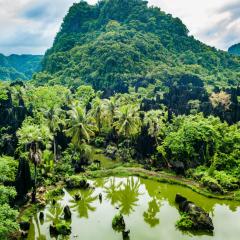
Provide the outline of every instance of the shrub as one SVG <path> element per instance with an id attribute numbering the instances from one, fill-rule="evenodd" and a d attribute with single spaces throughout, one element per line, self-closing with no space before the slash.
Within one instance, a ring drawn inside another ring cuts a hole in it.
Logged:
<path id="1" fill-rule="evenodd" d="M 235 190 L 239 188 L 239 180 L 235 177 L 232 176 L 228 174 L 223 171 L 214 171 L 213 176 L 214 174 L 214 177 L 218 182 L 221 186 L 227 190 Z"/>
<path id="2" fill-rule="evenodd" d="M 14 210 L 7 204 L 4 204 L 0 206 L 0 239 L 2 240 L 6 240 L 10 239 L 10 235 L 19 229 L 19 225 L 17 224 L 16 220 L 18 213 L 18 211 Z"/>
<path id="3" fill-rule="evenodd" d="M 222 188 L 218 183 L 217 180 L 209 176 L 205 176 L 203 177 L 202 177 L 201 181 L 205 187 L 206 187 L 211 191 L 215 193 L 222 193 L 224 192 Z"/>
<path id="4" fill-rule="evenodd" d="M 16 192 L 14 188 L 12 187 L 6 187 L 2 185 L 0 185 L 0 206 L 1 204 L 10 203 L 13 199 L 14 201 L 15 195 L 16 197 Z"/>
<path id="5" fill-rule="evenodd" d="M 118 150 L 116 146 L 110 145 L 108 145 L 105 151 L 105 154 L 112 159 L 116 159 L 117 150 Z"/>
<path id="6" fill-rule="evenodd" d="M 17 171 L 18 165 L 18 161 L 14 160 L 12 157 L 8 157 L 4 156 L 5 157 L 0 157 L 0 183 L 4 183 L 9 182 L 13 183 L 15 182 L 15 178 Z"/>
<path id="7" fill-rule="evenodd" d="M 184 213 L 180 216 L 182 217 L 177 221 L 176 226 L 178 228 L 182 230 L 190 230 L 192 229 L 194 224 L 190 218 L 186 213 Z"/>
<path id="8" fill-rule="evenodd" d="M 201 178 L 205 176 L 207 174 L 206 171 L 206 167 L 202 166 L 200 166 L 195 169 L 191 169 L 187 170 L 186 175 L 189 177 L 191 177 L 196 180 L 201 180 Z"/>
<path id="9" fill-rule="evenodd" d="M 94 163 L 93 163 L 87 168 L 91 171 L 95 171 L 100 169 L 100 166 L 98 164 Z"/>
<path id="10" fill-rule="evenodd" d="M 99 137 L 96 137 L 94 141 L 94 145 L 99 148 L 104 146 L 105 141 L 104 137 L 97 136 Z"/>

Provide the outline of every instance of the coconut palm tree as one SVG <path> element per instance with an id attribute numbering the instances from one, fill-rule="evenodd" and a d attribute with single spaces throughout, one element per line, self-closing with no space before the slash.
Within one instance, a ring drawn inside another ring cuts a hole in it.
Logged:
<path id="1" fill-rule="evenodd" d="M 115 97 L 110 97 L 110 99 L 105 99 L 103 100 L 103 104 L 104 112 L 105 116 L 109 122 L 110 126 L 112 126 L 115 114 L 117 110 L 118 106 L 117 107 L 117 102 Z"/>
<path id="2" fill-rule="evenodd" d="M 100 98 L 96 97 L 92 102 L 92 107 L 90 111 L 89 112 L 89 116 L 93 117 L 95 120 L 97 127 L 98 132 L 100 133 L 101 131 L 101 129 L 103 125 L 103 123 L 105 119 L 106 118 L 104 112 L 105 114 L 103 102 Z"/>
<path id="3" fill-rule="evenodd" d="M 163 133 L 165 128 L 166 117 L 166 111 L 158 110 L 153 110 L 149 111 L 144 115 L 143 124 L 148 127 L 148 134 L 155 139 L 156 144 L 158 145 L 158 143 L 159 139 Z"/>
<path id="4" fill-rule="evenodd" d="M 117 111 L 115 116 L 116 120 L 113 125 L 117 131 L 118 135 L 121 135 L 125 137 L 130 138 L 139 133 L 140 127 L 140 120 L 138 112 L 136 107 L 131 105 L 127 105 L 122 107 Z"/>
<path id="5" fill-rule="evenodd" d="M 71 110 L 68 112 L 69 116 L 69 119 L 67 119 L 67 125 L 68 129 L 66 130 L 65 131 L 67 136 L 71 137 L 72 140 L 71 140 L 74 147 L 74 151 L 73 156 L 74 156 L 77 149 L 81 149 L 82 146 L 90 141 L 90 138 L 95 135 L 95 131 L 96 129 L 94 124 L 94 120 L 89 116 L 87 115 L 85 109 L 78 105 L 77 106 L 73 106 Z"/>
<path id="6" fill-rule="evenodd" d="M 57 160 L 57 146 L 56 137 L 57 133 L 60 129 L 60 126 L 65 124 L 62 118 L 61 117 L 61 110 L 60 108 L 56 108 L 52 107 L 47 111 L 44 112 L 45 118 L 46 116 L 48 126 L 53 136 L 53 141 L 54 159 L 55 163 Z"/>

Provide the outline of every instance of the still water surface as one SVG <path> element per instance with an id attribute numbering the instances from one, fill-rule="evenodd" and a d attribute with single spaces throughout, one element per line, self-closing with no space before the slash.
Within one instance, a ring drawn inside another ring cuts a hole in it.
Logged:
<path id="1" fill-rule="evenodd" d="M 59 200 L 55 206 L 49 205 L 44 210 L 45 216 L 45 220 L 40 222 L 37 214 L 33 217 L 28 239 L 33 240 L 37 240 L 56 239 L 50 237 L 49 230 L 49 226 L 54 219 L 58 219 L 62 216 L 63 207 L 66 205 L 70 206 L 72 213 L 72 219 L 71 223 L 72 233 L 69 237 L 63 237 L 59 236 L 57 239 L 102 240 L 122 240 L 122 234 L 115 232 L 112 228 L 112 219 L 120 210 L 124 217 L 126 226 L 130 231 L 130 240 L 186 240 L 190 239 L 213 240 L 236 240 L 240 239 L 240 203 L 231 201 L 223 201 L 204 197 L 184 187 L 162 183 L 135 177 L 121 178 L 112 177 L 98 179 L 91 182 L 95 189 L 83 190 L 65 191 L 65 195 Z M 176 193 L 179 193 L 203 208 L 208 212 L 212 218 L 215 229 L 213 235 L 209 235 L 197 233 L 183 233 L 174 226 L 179 217 L 179 213 L 174 201 Z M 81 195 L 81 200 L 75 201 L 73 196 L 77 193 Z M 98 196 L 101 192 L 103 199 L 101 203 Z"/>

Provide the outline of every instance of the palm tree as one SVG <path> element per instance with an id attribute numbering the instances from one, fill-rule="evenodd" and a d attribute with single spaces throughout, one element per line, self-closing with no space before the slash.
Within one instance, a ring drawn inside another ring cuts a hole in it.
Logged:
<path id="1" fill-rule="evenodd" d="M 60 129 L 60 125 L 64 125 L 64 121 L 62 119 L 60 115 L 61 115 L 61 109 L 52 107 L 47 112 L 46 110 L 45 114 L 44 114 L 47 120 L 48 126 L 53 136 L 53 141 L 54 159 L 55 163 L 57 160 L 57 146 L 56 137 L 57 133 Z"/>
<path id="2" fill-rule="evenodd" d="M 101 130 L 105 116 L 104 115 L 104 107 L 103 103 L 100 98 L 96 97 L 98 98 L 95 98 L 92 102 L 92 107 L 89 113 L 89 115 L 93 117 L 95 119 L 97 126 L 98 132 L 101 132 Z"/>
<path id="3" fill-rule="evenodd" d="M 52 140 L 52 136 L 48 127 L 44 125 L 36 125 L 31 123 L 30 119 L 26 119 L 23 124 L 20 130 L 18 130 L 17 135 L 19 139 L 19 145 L 21 146 L 25 146 L 25 151 L 29 147 L 29 151 L 28 155 L 29 159 L 34 165 L 34 180 L 32 196 L 32 202 L 36 202 L 36 195 L 37 175 L 37 166 L 41 164 L 41 160 L 42 154 L 41 150 L 39 146 L 41 144 L 46 147 L 48 146 L 48 142 Z"/>
<path id="4" fill-rule="evenodd" d="M 73 156 L 74 156 L 77 149 L 81 149 L 82 146 L 90 141 L 90 138 L 95 135 L 94 131 L 95 129 L 94 122 L 92 118 L 87 115 L 85 109 L 78 105 L 79 106 L 73 106 L 71 110 L 68 113 L 70 117 L 67 121 L 68 130 L 65 130 L 67 136 L 71 137 L 72 139 L 72 143 L 74 147 L 74 151 Z"/>
<path id="5" fill-rule="evenodd" d="M 110 97 L 110 99 L 104 99 L 103 102 L 104 114 L 106 117 L 110 124 L 110 126 L 112 126 L 114 117 L 117 110 L 117 106 L 116 99 L 115 97 Z"/>
<path id="6" fill-rule="evenodd" d="M 117 120 L 115 121 L 113 125 L 117 131 L 118 135 L 121 135 L 125 137 L 131 137 L 135 135 L 139 132 L 140 124 L 140 119 L 137 110 L 137 108 L 131 105 L 126 105 L 128 106 L 124 106 L 117 111 L 115 116 Z"/>
<path id="7" fill-rule="evenodd" d="M 158 141 L 160 137 L 163 132 L 165 125 L 166 117 L 166 111 L 156 110 L 152 110 L 148 112 L 147 112 L 144 117 L 143 124 L 148 127 L 148 134 L 155 139 L 156 144 L 158 145 Z"/>

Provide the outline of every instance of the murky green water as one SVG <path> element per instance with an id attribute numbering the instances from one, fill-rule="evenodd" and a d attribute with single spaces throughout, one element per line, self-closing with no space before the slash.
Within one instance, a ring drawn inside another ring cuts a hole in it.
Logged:
<path id="1" fill-rule="evenodd" d="M 61 217 L 64 205 L 69 205 L 72 211 L 72 234 L 68 237 L 58 237 L 57 239 L 103 240 L 122 240 L 122 234 L 113 231 L 112 226 L 112 219 L 120 210 L 124 216 L 127 228 L 130 229 L 130 240 L 182 240 L 193 239 L 236 240 L 240 239 L 240 204 L 236 202 L 211 199 L 202 196 L 186 188 L 179 186 L 156 182 L 135 177 L 123 178 L 117 178 L 111 177 L 92 181 L 92 185 L 95 186 L 95 190 L 77 190 L 69 192 L 65 191 L 65 196 L 54 206 L 48 205 L 45 210 L 45 221 L 41 223 L 38 219 L 38 215 L 33 217 L 30 231 L 28 239 L 56 239 L 49 236 L 49 226 L 52 221 Z M 215 229 L 213 236 L 201 234 L 195 234 L 184 233 L 175 228 L 175 223 L 179 217 L 179 213 L 174 201 L 176 193 L 180 193 L 209 212 L 213 220 Z M 76 202 L 72 197 L 77 193 L 81 194 L 82 200 Z M 100 192 L 104 196 L 101 204 L 98 196 Z"/>

